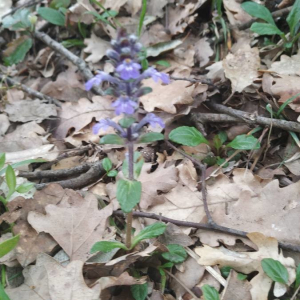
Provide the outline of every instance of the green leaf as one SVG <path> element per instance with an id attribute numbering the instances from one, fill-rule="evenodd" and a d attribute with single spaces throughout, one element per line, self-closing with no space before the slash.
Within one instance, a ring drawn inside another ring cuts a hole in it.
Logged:
<path id="1" fill-rule="evenodd" d="M 272 24 L 276 26 L 274 20 L 270 11 L 264 6 L 260 4 L 253 2 L 249 1 L 241 4 L 242 9 L 246 11 L 248 14 L 252 16 L 266 21 L 267 23 Z"/>
<path id="2" fill-rule="evenodd" d="M 239 280 L 244 281 L 247 277 L 247 275 L 246 274 L 238 273 L 237 278 Z"/>
<path id="3" fill-rule="evenodd" d="M 106 157 L 106 159 L 105 157 L 102 161 L 102 165 L 105 171 L 108 172 L 112 169 L 112 163 L 110 159 Z"/>
<path id="4" fill-rule="evenodd" d="M 3 300 L 10 300 L 9 296 L 7 295 L 5 291 L 3 286 L 2 285 L 0 281 L 0 299 Z"/>
<path id="5" fill-rule="evenodd" d="M 32 12 L 28 9 L 24 8 L 16 11 L 16 13 L 11 16 L 9 16 L 5 17 L 2 21 L 2 27 L 4 28 L 8 28 L 11 30 L 13 30 L 26 29 L 31 27 L 31 22 L 30 24 L 29 16 L 31 13 Z"/>
<path id="6" fill-rule="evenodd" d="M 47 162 L 47 160 L 43 159 L 29 159 L 27 160 L 26 160 L 19 162 L 11 164 L 11 165 L 13 168 L 17 168 L 24 165 L 34 163 L 40 163 Z M 5 169 L 0 170 L 0 176 L 3 175 L 6 171 L 7 167 L 3 168 Z"/>
<path id="7" fill-rule="evenodd" d="M 126 213 L 127 213 L 131 212 L 134 207 L 138 204 L 141 198 L 141 182 L 137 181 L 133 181 L 125 180 L 122 179 L 117 181 L 117 194 L 116 196 L 122 210 Z"/>
<path id="8" fill-rule="evenodd" d="M 283 35 L 284 33 L 278 29 L 278 27 L 271 24 L 263 23 L 258 23 L 256 22 L 251 25 L 250 30 L 251 30 L 256 33 L 260 35 L 275 35 L 273 34 Z"/>
<path id="9" fill-rule="evenodd" d="M 160 60 L 155 63 L 155 64 L 167 67 L 170 67 L 171 65 L 168 61 L 162 60 Z"/>
<path id="10" fill-rule="evenodd" d="M 19 193 L 26 193 L 31 190 L 34 186 L 34 183 L 29 182 L 25 182 L 27 183 L 24 183 L 20 185 L 16 188 L 16 191 Z"/>
<path id="11" fill-rule="evenodd" d="M 4 153 L 0 153 L 0 171 L 2 169 L 5 163 L 6 159 L 6 154 Z"/>
<path id="12" fill-rule="evenodd" d="M 137 234 L 133 239 L 131 248 L 135 247 L 139 242 L 146 239 L 150 239 L 158 236 L 164 233 L 166 226 L 167 225 L 161 222 L 157 222 L 146 227 Z"/>
<path id="13" fill-rule="evenodd" d="M 116 134 L 108 134 L 104 136 L 100 139 L 100 144 L 115 144 L 122 145 L 124 144 L 124 140 L 119 136 Z"/>
<path id="14" fill-rule="evenodd" d="M 225 161 L 227 159 L 218 157 L 216 162 L 218 166 L 219 164 L 219 166 L 222 165 Z M 229 163 L 228 162 L 226 163 L 221 167 L 225 168 L 228 167 Z"/>
<path id="15" fill-rule="evenodd" d="M 286 20 L 290 28 L 290 32 L 292 36 L 293 37 L 297 32 L 299 28 L 300 24 L 300 0 L 296 0 L 293 6 L 291 11 L 288 16 Z"/>
<path id="16" fill-rule="evenodd" d="M 132 117 L 125 117 L 120 120 L 119 121 L 120 126 L 124 128 L 128 128 L 129 127 L 135 122 L 136 122 L 136 119 Z"/>
<path id="17" fill-rule="evenodd" d="M 194 127 L 185 126 L 181 126 L 171 131 L 169 135 L 169 139 L 174 142 L 184 145 L 189 146 L 196 146 L 202 143 L 209 144 L 209 143 L 199 131 Z"/>
<path id="18" fill-rule="evenodd" d="M 6 182 L 8 187 L 10 192 L 11 192 L 15 191 L 16 185 L 16 178 L 14 169 L 10 166 L 12 165 L 8 165 L 6 171 L 6 176 L 5 174 Z"/>
<path id="19" fill-rule="evenodd" d="M 0 258 L 4 256 L 9 253 L 9 252 L 15 248 L 18 243 L 19 239 L 19 237 L 21 236 L 17 235 L 0 243 Z"/>
<path id="20" fill-rule="evenodd" d="M 60 8 L 61 7 L 67 8 L 70 5 L 71 1 L 72 0 L 53 0 L 52 2 L 51 0 L 50 6 L 51 8 L 56 9 Z"/>
<path id="21" fill-rule="evenodd" d="M 159 267 L 159 268 L 163 268 L 163 269 L 167 268 L 171 268 L 175 265 L 171 262 L 168 262 L 164 264 Z"/>
<path id="22" fill-rule="evenodd" d="M 148 287 L 147 283 L 143 283 L 145 284 L 140 284 L 133 285 L 131 286 L 131 290 L 132 296 L 133 296 L 135 300 L 145 300 L 147 296 L 148 292 Z"/>
<path id="23" fill-rule="evenodd" d="M 85 45 L 83 41 L 79 39 L 67 39 L 69 40 L 64 40 L 61 44 L 66 48 L 70 48 L 75 46 L 76 47 L 84 47 Z"/>
<path id="24" fill-rule="evenodd" d="M 142 31 L 144 21 L 147 9 L 147 0 L 142 0 L 142 8 L 140 16 L 138 31 L 138 36 L 140 36 Z"/>
<path id="25" fill-rule="evenodd" d="M 37 11 L 38 14 L 44 19 L 50 23 L 56 25 L 61 26 L 65 26 L 65 16 L 60 12 L 54 9 L 46 7 L 40 7 Z"/>
<path id="26" fill-rule="evenodd" d="M 227 266 L 225 266 L 220 269 L 220 270 L 223 277 L 227 278 L 229 275 L 232 268 L 233 267 Z"/>
<path id="27" fill-rule="evenodd" d="M 109 177 L 116 177 L 118 173 L 118 171 L 116 170 L 112 170 L 108 172 L 107 175 Z"/>
<path id="28" fill-rule="evenodd" d="M 205 300 L 217 300 L 221 299 L 219 297 L 218 291 L 213 287 L 207 284 L 206 284 L 201 287 L 204 297 Z"/>
<path id="29" fill-rule="evenodd" d="M 275 260 L 271 258 L 264 258 L 266 259 L 262 259 L 261 264 L 264 271 L 273 281 L 285 284 L 288 282 L 289 276 L 288 272 L 285 266 L 283 266 L 281 262 L 277 260 Z"/>
<path id="30" fill-rule="evenodd" d="M 126 246 L 122 243 L 117 241 L 99 241 L 101 242 L 96 242 L 92 247 L 90 251 L 90 253 L 100 252 L 99 251 L 106 253 L 109 252 L 114 249 L 116 248 L 120 248 L 126 250 L 128 250 Z"/>
<path id="31" fill-rule="evenodd" d="M 169 252 L 162 253 L 162 257 L 167 260 L 173 263 L 182 263 L 187 257 L 187 253 L 185 249 L 181 245 L 175 244 L 169 244 L 171 245 L 167 245 Z"/>
<path id="32" fill-rule="evenodd" d="M 25 57 L 27 53 L 31 48 L 33 43 L 31 38 L 28 37 L 17 46 L 19 47 L 16 47 L 15 51 L 8 56 L 3 59 L 6 65 L 10 66 L 14 64 L 16 64 L 24 60 Z"/>
<path id="33" fill-rule="evenodd" d="M 284 110 L 286 106 L 292 102 L 297 98 L 300 96 L 300 93 L 295 94 L 297 95 L 291 97 L 284 102 L 280 107 L 277 112 L 277 116 L 279 116 L 283 110 Z"/>
<path id="34" fill-rule="evenodd" d="M 296 274 L 295 289 L 297 289 L 299 287 L 300 283 L 300 264 L 299 264 L 296 270 Z"/>
<path id="35" fill-rule="evenodd" d="M 260 144 L 258 140 L 254 136 L 250 135 L 242 134 L 244 135 L 240 135 L 236 136 L 236 138 L 228 144 L 227 143 L 227 147 L 230 147 L 237 150 L 252 150 L 252 149 L 256 150 L 260 148 Z"/>
<path id="36" fill-rule="evenodd" d="M 144 163 L 144 160 L 140 152 L 135 151 L 134 154 L 134 178 L 136 179 L 139 177 L 142 167 Z M 128 178 L 129 176 L 129 172 L 128 157 L 126 157 L 123 163 L 122 167 L 122 171 L 125 177 Z"/>
<path id="37" fill-rule="evenodd" d="M 144 134 L 139 138 L 138 143 L 148 143 L 161 140 L 164 140 L 164 135 L 160 133 L 153 132 L 149 132 Z"/>

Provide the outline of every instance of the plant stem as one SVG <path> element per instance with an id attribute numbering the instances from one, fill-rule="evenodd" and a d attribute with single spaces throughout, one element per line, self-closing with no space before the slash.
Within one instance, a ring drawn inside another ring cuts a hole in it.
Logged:
<path id="1" fill-rule="evenodd" d="M 6 267 L 7 266 L 3 265 L 1 267 L 1 280 L 3 288 L 5 288 L 6 284 Z"/>
<path id="2" fill-rule="evenodd" d="M 129 173 L 129 177 L 128 179 L 132 181 L 134 180 L 134 144 L 132 140 L 132 130 L 130 126 L 127 130 L 128 148 L 128 163 Z M 131 212 L 127 214 L 127 218 L 126 223 L 127 221 L 126 228 L 126 246 L 129 250 L 131 247 L 131 241 L 132 225 L 133 215 L 132 210 Z"/>

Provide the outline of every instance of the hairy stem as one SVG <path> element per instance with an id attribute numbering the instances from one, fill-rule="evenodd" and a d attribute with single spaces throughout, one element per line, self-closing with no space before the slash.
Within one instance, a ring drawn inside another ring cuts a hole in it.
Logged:
<path id="1" fill-rule="evenodd" d="M 129 176 L 128 180 L 134 180 L 134 144 L 132 140 L 132 130 L 130 126 L 127 131 L 128 147 L 128 160 Z M 127 214 L 126 241 L 126 247 L 129 249 L 131 246 L 131 241 L 132 225 L 133 213 L 131 212 Z"/>

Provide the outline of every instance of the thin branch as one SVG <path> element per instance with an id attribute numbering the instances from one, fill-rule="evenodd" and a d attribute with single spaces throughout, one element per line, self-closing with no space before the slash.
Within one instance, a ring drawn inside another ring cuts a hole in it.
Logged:
<path id="1" fill-rule="evenodd" d="M 80 58 L 67 49 L 59 43 L 51 38 L 51 37 L 44 33 L 39 31 L 35 31 L 34 34 L 35 37 L 43 42 L 51 48 L 59 53 L 65 57 L 78 67 L 79 70 L 83 75 L 86 81 L 94 77 L 93 73 L 91 71 L 86 64 L 85 61 Z M 103 95 L 103 92 L 99 86 L 95 85 L 94 85 L 92 90 L 97 94 L 99 95 Z"/>
<path id="2" fill-rule="evenodd" d="M 234 118 L 231 118 L 227 118 L 227 120 L 231 120 L 235 119 L 237 121 L 253 125 L 257 125 L 266 126 L 270 127 L 271 126 L 282 129 L 287 131 L 300 132 L 300 124 L 296 122 L 289 121 L 269 118 L 259 116 L 242 111 L 234 109 L 230 107 L 227 107 L 223 105 L 211 102 L 206 102 L 205 105 L 212 109 L 213 109 L 221 113 L 226 114 Z M 226 122 L 224 116 L 220 116 L 219 119 L 220 122 Z M 214 122 L 218 122 L 218 117 L 214 116 L 211 121 Z M 200 119 L 202 120 L 206 119 L 201 113 Z M 195 113 L 196 119 L 198 114 Z M 209 120 L 206 121 L 209 122 Z"/>
<path id="3" fill-rule="evenodd" d="M 195 228 L 196 229 L 202 229 L 225 233 L 245 238 L 249 238 L 247 236 L 248 232 L 238 230 L 222 226 L 219 225 L 215 223 L 211 224 L 198 223 L 186 221 L 182 221 L 173 219 L 152 213 L 141 212 L 139 211 L 134 211 L 133 214 L 134 217 L 142 217 L 156 220 L 161 221 L 167 223 L 171 223 L 179 226 Z M 283 249 L 290 250 L 297 252 L 300 252 L 300 246 L 296 245 L 279 242 L 279 246 Z M 114 215 L 119 216 L 125 217 L 125 214 L 120 210 L 118 210 L 113 212 Z"/>
<path id="4" fill-rule="evenodd" d="M 175 80 L 188 81 L 192 83 L 197 83 L 206 84 L 211 86 L 215 86 L 210 79 L 204 79 L 206 78 L 200 79 L 202 78 L 198 79 L 194 78 L 178 77 L 170 76 L 171 79 Z"/>
<path id="5" fill-rule="evenodd" d="M 59 100 L 51 97 L 42 93 L 32 89 L 25 85 L 15 80 L 8 77 L 3 74 L 0 74 L 0 80 L 5 82 L 8 86 L 13 86 L 25 92 L 31 96 L 35 97 L 42 100 L 47 100 L 49 103 L 53 103 L 60 107 L 61 107 L 61 104 Z"/>

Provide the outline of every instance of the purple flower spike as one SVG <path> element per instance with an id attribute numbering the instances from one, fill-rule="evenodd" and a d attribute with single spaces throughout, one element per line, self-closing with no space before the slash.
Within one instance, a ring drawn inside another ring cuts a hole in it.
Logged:
<path id="1" fill-rule="evenodd" d="M 110 122 L 112 121 L 105 119 L 103 119 L 101 120 L 93 126 L 93 132 L 94 134 L 98 134 L 98 133 L 101 129 L 106 130 L 111 126 Z"/>
<path id="2" fill-rule="evenodd" d="M 152 113 L 148 113 L 150 114 L 147 114 L 145 118 L 146 118 L 147 122 L 148 123 L 149 123 L 151 127 L 155 128 L 157 124 L 158 125 L 163 128 L 165 127 L 165 125 L 162 119 L 158 117 L 154 114 Z"/>
<path id="3" fill-rule="evenodd" d="M 160 81 L 159 80 L 159 79 L 165 84 L 169 84 L 170 82 L 169 75 L 165 73 L 159 72 L 154 68 L 153 67 L 149 67 L 144 73 L 143 75 L 145 78 L 152 77 L 152 79 L 156 82 Z"/>
<path id="4" fill-rule="evenodd" d="M 115 109 L 116 116 L 117 115 L 121 115 L 119 114 L 124 113 L 130 115 L 134 113 L 136 108 L 138 107 L 138 104 L 134 101 L 129 98 L 130 97 L 124 96 L 122 96 L 118 98 L 112 105 Z"/>
<path id="5" fill-rule="evenodd" d="M 135 79 L 139 77 L 140 75 L 140 73 L 141 65 L 133 61 L 132 59 L 128 58 L 127 57 L 116 69 L 116 70 L 120 75 L 123 80 Z"/>
<path id="6" fill-rule="evenodd" d="M 100 71 L 96 76 L 92 78 L 88 81 L 85 84 L 85 88 L 87 91 L 91 90 L 94 85 L 100 85 L 102 81 L 108 81 L 113 83 L 117 83 L 118 81 L 117 79 L 108 74 L 104 72 Z"/>

